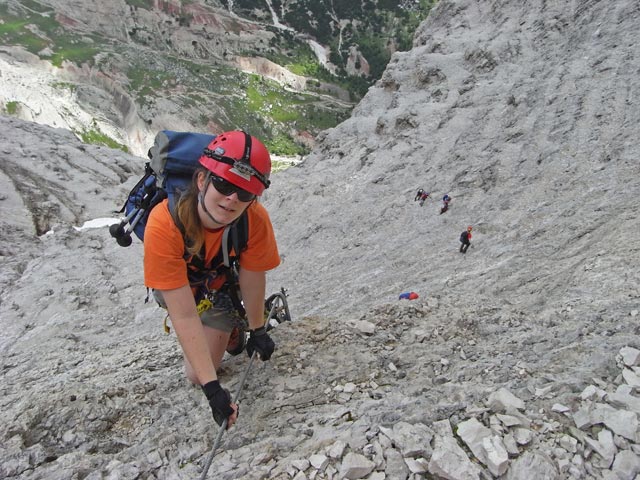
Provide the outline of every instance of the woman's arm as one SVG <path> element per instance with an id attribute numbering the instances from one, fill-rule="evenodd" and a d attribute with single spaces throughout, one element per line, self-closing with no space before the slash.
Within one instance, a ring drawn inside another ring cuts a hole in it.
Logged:
<path id="1" fill-rule="evenodd" d="M 194 372 L 199 384 L 203 385 L 213 380 L 217 380 L 217 376 L 206 339 L 201 321 L 198 315 L 193 295 L 190 286 L 186 285 L 177 289 L 161 291 L 169 313 L 170 317 L 183 351 Z"/>
<path id="2" fill-rule="evenodd" d="M 220 426 L 227 419 L 227 428 L 231 427 L 237 419 L 237 405 L 232 403 L 230 394 L 221 387 L 218 381 L 214 364 L 212 360 L 203 326 L 199 317 L 192 292 L 189 285 L 175 289 L 161 291 L 175 330 L 183 351 L 192 369 L 197 381 L 202 387 L 211 408 L 215 420 Z"/>
<path id="3" fill-rule="evenodd" d="M 264 310 L 264 306 L 266 287 L 266 272 L 256 272 L 240 268 L 239 273 L 239 284 L 243 302 L 246 312 L 250 330 L 254 330 L 264 326 L 265 322 Z"/>
<path id="4" fill-rule="evenodd" d="M 264 361 L 269 360 L 275 349 L 275 344 L 268 334 L 265 326 L 264 305 L 264 300 L 266 285 L 266 273 L 246 270 L 241 268 L 239 274 L 240 289 L 243 297 L 243 301 L 249 324 L 250 333 L 246 348 L 247 353 L 251 358 L 255 353 Z"/>

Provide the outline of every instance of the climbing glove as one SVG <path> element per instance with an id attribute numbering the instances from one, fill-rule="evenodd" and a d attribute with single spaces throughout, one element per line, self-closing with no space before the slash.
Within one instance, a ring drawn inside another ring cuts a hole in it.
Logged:
<path id="1" fill-rule="evenodd" d="M 222 388 L 218 380 L 214 380 L 209 382 L 202 386 L 202 388 L 207 398 L 213 414 L 214 419 L 218 425 L 222 425 L 226 419 L 235 412 L 231 406 L 231 395 L 227 390 Z"/>
<path id="2" fill-rule="evenodd" d="M 254 351 L 258 353 L 263 361 L 269 360 L 275 348 L 275 344 L 268 334 L 264 326 L 254 330 L 250 330 L 249 338 L 247 342 L 246 349 L 248 356 L 252 357 Z"/>

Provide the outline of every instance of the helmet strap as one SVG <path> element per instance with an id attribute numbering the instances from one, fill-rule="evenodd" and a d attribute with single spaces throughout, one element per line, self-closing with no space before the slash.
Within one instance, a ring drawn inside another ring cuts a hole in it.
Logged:
<path id="1" fill-rule="evenodd" d="M 252 145 L 251 135 L 250 135 L 246 132 L 243 130 L 241 131 L 244 133 L 245 139 L 245 144 L 244 153 L 242 158 L 241 161 L 251 165 L 250 160 Z"/>

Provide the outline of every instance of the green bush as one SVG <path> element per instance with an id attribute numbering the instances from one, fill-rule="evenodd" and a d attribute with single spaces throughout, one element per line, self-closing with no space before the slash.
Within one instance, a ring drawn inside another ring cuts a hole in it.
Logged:
<path id="1" fill-rule="evenodd" d="M 84 63 L 93 64 L 93 59 L 98 50 L 92 46 L 82 45 L 67 45 L 57 48 L 51 58 L 51 62 L 54 66 L 61 67 L 62 63 L 66 60 L 74 63 L 80 65 Z"/>
<path id="2" fill-rule="evenodd" d="M 294 142 L 292 138 L 284 134 L 280 134 L 272 138 L 268 139 L 264 142 L 270 152 L 275 155 L 286 156 L 304 155 L 308 153 L 308 151 L 305 147 Z"/>
<path id="3" fill-rule="evenodd" d="M 9 101 L 8 103 L 7 101 L 5 108 L 6 108 L 6 112 L 10 115 L 14 115 L 16 114 L 18 109 L 19 103 L 18 101 Z"/>
<path id="4" fill-rule="evenodd" d="M 110 137 L 106 135 L 97 129 L 92 129 L 90 130 L 84 130 L 81 132 L 76 132 L 79 136 L 83 143 L 89 144 L 100 145 L 106 146 L 113 149 L 118 149 L 128 153 L 128 149 L 126 146 L 119 143 Z"/>
<path id="5" fill-rule="evenodd" d="M 52 82 L 51 85 L 54 89 L 55 88 L 63 90 L 66 89 L 71 91 L 72 92 L 76 91 L 77 87 L 77 85 L 69 82 Z"/>

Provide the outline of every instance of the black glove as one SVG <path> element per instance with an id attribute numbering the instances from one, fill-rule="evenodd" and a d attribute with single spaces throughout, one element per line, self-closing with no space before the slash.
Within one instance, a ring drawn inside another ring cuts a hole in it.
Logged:
<path id="1" fill-rule="evenodd" d="M 213 415 L 214 419 L 218 425 L 222 425 L 223 421 L 228 419 L 228 417 L 234 413 L 234 409 L 231 406 L 231 395 L 227 390 L 222 388 L 218 380 L 214 380 L 203 385 L 202 388 L 209 402 Z"/>
<path id="2" fill-rule="evenodd" d="M 247 342 L 246 349 L 248 356 L 252 357 L 254 351 L 258 353 L 263 361 L 269 360 L 275 348 L 275 344 L 271 338 L 267 333 L 266 329 L 264 326 L 254 330 L 250 330 L 249 338 Z"/>

